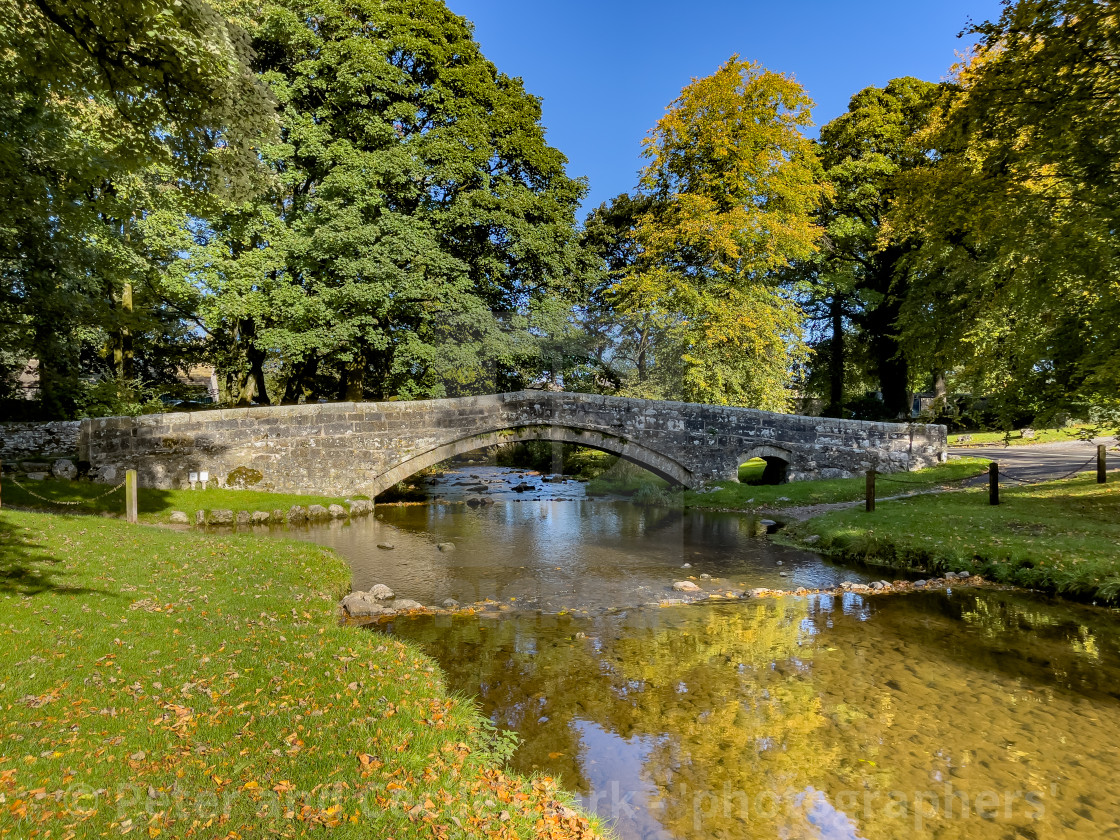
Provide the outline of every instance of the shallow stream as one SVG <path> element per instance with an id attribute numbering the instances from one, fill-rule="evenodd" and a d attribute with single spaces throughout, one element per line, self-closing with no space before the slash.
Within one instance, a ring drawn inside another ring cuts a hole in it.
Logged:
<path id="1" fill-rule="evenodd" d="M 472 467 L 442 485 L 443 503 L 378 508 L 376 517 L 346 525 L 316 526 L 301 536 L 336 548 L 353 563 L 355 590 L 385 582 L 400 595 L 429 604 L 497 599 L 509 609 L 474 615 L 424 615 L 396 619 L 383 630 L 417 642 L 443 665 L 453 689 L 475 696 L 485 714 L 524 739 L 512 760 L 516 769 L 557 775 L 585 806 L 609 819 L 621 838 L 1055 838 L 1120 837 L 1120 755 L 1120 631 L 1114 613 L 1007 592 L 965 589 L 864 598 L 854 594 L 654 606 L 674 581 L 692 575 L 705 589 L 820 587 L 883 576 L 837 567 L 812 554 L 753 537 L 754 523 L 734 515 L 675 511 L 587 499 L 578 483 L 552 484 L 517 471 Z M 470 508 L 461 501 L 483 494 L 496 503 Z M 533 491 L 512 492 L 514 481 L 531 483 Z"/>

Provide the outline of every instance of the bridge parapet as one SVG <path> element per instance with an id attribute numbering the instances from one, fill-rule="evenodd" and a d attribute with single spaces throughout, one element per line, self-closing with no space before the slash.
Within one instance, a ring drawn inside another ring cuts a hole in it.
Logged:
<path id="1" fill-rule="evenodd" d="M 185 486 L 190 472 L 207 471 L 214 481 L 276 491 L 334 494 L 376 493 L 445 458 L 497 443 L 539 439 L 579 443 L 619 454 L 673 481 L 693 488 L 711 480 L 736 479 L 738 464 L 754 456 L 766 458 L 778 477 L 792 480 L 851 476 L 873 467 L 885 473 L 915 469 L 945 460 L 945 426 L 878 423 L 777 414 L 741 408 L 569 393 L 524 391 L 497 395 L 407 402 L 339 403 L 220 410 L 83 420 L 79 443 L 81 455 L 103 481 L 115 481 L 124 469 L 137 468 L 143 485 L 167 489 Z"/>

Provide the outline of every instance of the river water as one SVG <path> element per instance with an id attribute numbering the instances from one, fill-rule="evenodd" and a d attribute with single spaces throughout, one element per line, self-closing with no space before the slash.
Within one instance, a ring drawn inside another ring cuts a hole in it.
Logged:
<path id="1" fill-rule="evenodd" d="M 753 524 L 736 516 L 683 512 L 587 499 L 578 483 L 546 484 L 539 477 L 475 466 L 436 485 L 443 503 L 378 508 L 376 517 L 347 526 L 317 526 L 301 536 L 339 549 L 353 564 L 356 590 L 380 582 L 420 602 L 495 600 L 507 608 L 470 615 L 424 615 L 396 619 L 381 630 L 415 641 L 443 665 L 451 688 L 476 697 L 484 714 L 523 739 L 512 761 L 517 770 L 552 774 L 627 840 L 654 838 L 1057 838 L 1120 837 L 1120 788 L 1112 781 L 1120 763 L 1120 636 L 1115 614 L 1008 592 L 966 589 L 863 598 L 853 594 L 658 606 L 672 582 L 690 576 L 712 592 L 755 587 L 816 587 L 874 577 L 751 536 Z M 496 496 L 495 504 L 470 508 L 461 501 Z M 535 488 L 514 494 L 515 481 Z"/>

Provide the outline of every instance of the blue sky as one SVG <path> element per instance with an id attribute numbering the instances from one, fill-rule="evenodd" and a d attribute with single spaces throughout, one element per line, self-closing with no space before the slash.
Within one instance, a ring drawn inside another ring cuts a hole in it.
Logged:
<path id="1" fill-rule="evenodd" d="M 815 99 L 814 120 L 819 126 L 845 111 L 850 97 L 859 90 L 906 74 L 933 81 L 944 78 L 957 53 L 966 49 L 971 42 L 956 37 L 970 17 L 978 21 L 999 16 L 999 0 L 770 0 L 693 0 L 689 2 L 605 0 L 445 0 L 451 9 L 475 23 L 475 36 L 486 56 L 508 75 L 522 77 L 529 92 L 543 98 L 543 119 L 549 142 L 569 156 L 569 174 L 591 179 L 585 211 L 636 185 L 641 140 L 690 78 L 709 75 L 733 53 L 796 77 Z"/>

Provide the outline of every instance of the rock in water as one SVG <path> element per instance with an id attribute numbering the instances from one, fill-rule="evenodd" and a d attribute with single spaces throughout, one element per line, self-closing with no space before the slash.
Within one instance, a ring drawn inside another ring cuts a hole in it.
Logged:
<path id="1" fill-rule="evenodd" d="M 672 589 L 676 591 L 689 592 L 699 591 L 700 587 L 696 584 L 690 581 L 679 581 L 672 584 Z"/>
<path id="2" fill-rule="evenodd" d="M 389 604 L 390 608 L 398 612 L 411 610 L 422 609 L 423 605 L 413 600 L 407 599 L 396 599 Z"/>
<path id="3" fill-rule="evenodd" d="M 232 510 L 226 509 L 216 509 L 209 511 L 206 524 L 213 525 L 232 525 L 234 522 L 234 514 Z"/>
<path id="4" fill-rule="evenodd" d="M 388 612 L 383 605 L 366 592 L 354 592 L 343 598 L 342 605 L 347 614 L 353 617 L 368 617 L 380 615 Z"/>
<path id="5" fill-rule="evenodd" d="M 329 518 L 329 511 L 321 505 L 313 504 L 308 507 L 308 518 L 314 521 L 323 520 Z"/>
<path id="6" fill-rule="evenodd" d="M 336 504 L 331 504 L 328 509 L 329 516 L 333 519 L 342 519 L 347 517 L 347 511 L 342 505 Z"/>
<path id="7" fill-rule="evenodd" d="M 375 584 L 366 594 L 377 600 L 384 600 L 393 599 L 395 596 L 394 592 L 387 586 L 383 584 Z"/>
<path id="8" fill-rule="evenodd" d="M 455 549 L 455 544 L 450 542 L 436 544 L 437 549 L 442 552 L 446 552 L 451 551 Z"/>
<path id="9" fill-rule="evenodd" d="M 378 543 L 376 548 L 383 550 L 395 550 L 395 545 L 391 543 Z"/>

